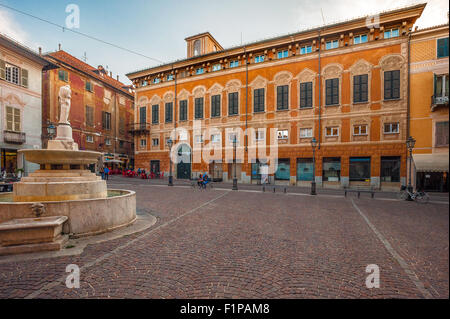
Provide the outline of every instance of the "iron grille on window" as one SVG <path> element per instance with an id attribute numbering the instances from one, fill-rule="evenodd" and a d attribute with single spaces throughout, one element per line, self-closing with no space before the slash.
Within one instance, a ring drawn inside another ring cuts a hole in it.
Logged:
<path id="1" fill-rule="evenodd" d="M 338 105 L 339 103 L 339 81 L 338 77 L 333 79 L 327 79 L 326 82 L 326 105 Z"/>
<path id="2" fill-rule="evenodd" d="M 196 98 L 195 101 L 195 119 L 202 119 L 203 117 L 203 98 Z"/>
<path id="3" fill-rule="evenodd" d="M 353 81 L 353 97 L 354 103 L 365 102 L 369 101 L 368 100 L 368 77 L 369 76 L 367 74 L 359 75 L 354 76 Z"/>
<path id="4" fill-rule="evenodd" d="M 312 82 L 306 82 L 300 84 L 300 108 L 308 108 L 312 107 Z"/>
<path id="5" fill-rule="evenodd" d="M 277 86 L 277 109 L 279 110 L 283 110 L 288 109 L 288 93 L 289 89 L 288 85 L 284 85 L 282 86 Z"/>
<path id="6" fill-rule="evenodd" d="M 388 71 L 384 72 L 384 99 L 387 100 L 392 99 L 396 99 L 400 98 L 400 71 L 398 70 L 394 70 L 392 71 Z"/>
<path id="7" fill-rule="evenodd" d="M 187 100 L 181 100 L 180 103 L 180 113 L 179 118 L 180 116 L 180 121 L 186 121 L 187 119 Z"/>
<path id="8" fill-rule="evenodd" d="M 238 92 L 228 93 L 228 101 L 229 115 L 235 115 L 239 113 L 238 108 Z"/>
<path id="9" fill-rule="evenodd" d="M 264 88 L 254 89 L 254 112 L 264 112 L 265 104 L 265 98 L 264 93 L 265 95 L 265 90 Z"/>
<path id="10" fill-rule="evenodd" d="M 165 122 L 168 123 L 172 122 L 173 118 L 173 103 L 171 102 L 169 102 L 165 104 Z"/>
<path id="11" fill-rule="evenodd" d="M 211 115 L 212 117 L 216 117 L 220 116 L 220 95 L 215 95 L 211 97 Z"/>

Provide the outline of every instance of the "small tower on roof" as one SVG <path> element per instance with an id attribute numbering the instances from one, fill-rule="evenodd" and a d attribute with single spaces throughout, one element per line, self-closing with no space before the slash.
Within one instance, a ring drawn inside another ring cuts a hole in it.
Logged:
<path id="1" fill-rule="evenodd" d="M 210 53 L 223 50 L 223 48 L 215 39 L 209 32 L 203 33 L 188 37 L 184 40 L 187 42 L 187 58 L 198 56 Z"/>

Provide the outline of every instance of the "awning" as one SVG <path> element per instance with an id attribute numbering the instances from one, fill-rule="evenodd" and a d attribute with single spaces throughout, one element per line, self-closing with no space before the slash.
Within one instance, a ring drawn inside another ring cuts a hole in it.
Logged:
<path id="1" fill-rule="evenodd" d="M 106 159 L 105 163 L 125 163 L 122 161 L 113 159 L 113 160 Z"/>
<path id="2" fill-rule="evenodd" d="M 417 172 L 449 172 L 449 153 L 443 153 L 441 154 L 413 154 L 413 158 L 415 167 Z"/>

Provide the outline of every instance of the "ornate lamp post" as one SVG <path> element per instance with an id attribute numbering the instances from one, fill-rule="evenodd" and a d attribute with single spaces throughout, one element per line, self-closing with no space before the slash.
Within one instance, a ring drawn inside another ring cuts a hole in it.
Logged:
<path id="1" fill-rule="evenodd" d="M 54 123 L 48 122 L 47 123 L 47 131 L 49 139 L 53 139 L 54 135 L 55 137 L 56 131 L 56 127 L 52 124 Z"/>
<path id="2" fill-rule="evenodd" d="M 313 152 L 313 177 L 311 185 L 311 190 L 310 194 L 312 195 L 316 195 L 316 189 L 315 172 L 315 149 L 317 145 L 317 141 L 314 136 L 311 141 L 311 144 Z"/>
<path id="3" fill-rule="evenodd" d="M 168 186 L 173 186 L 172 169 L 172 162 L 171 158 L 172 150 L 173 141 L 170 137 L 167 142 L 167 144 L 169 148 L 169 166 L 170 164 L 169 177 Z"/>
<path id="4" fill-rule="evenodd" d="M 411 184 L 412 170 L 412 151 L 415 145 L 416 140 L 411 136 L 410 135 L 406 141 L 406 145 L 409 152 L 409 168 L 408 187 L 408 191 L 411 193 L 413 191 L 412 182 Z M 409 194 L 407 200 L 411 201 L 412 200 Z"/>
<path id="5" fill-rule="evenodd" d="M 234 135 L 233 140 L 234 153 L 233 162 L 234 170 L 233 183 L 232 190 L 238 190 L 237 184 L 236 169 L 236 151 L 237 141 L 237 137 L 238 136 Z"/>

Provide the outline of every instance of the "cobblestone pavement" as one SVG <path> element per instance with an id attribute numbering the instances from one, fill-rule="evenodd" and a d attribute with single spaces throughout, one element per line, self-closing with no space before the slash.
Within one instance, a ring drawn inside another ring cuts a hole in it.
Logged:
<path id="1" fill-rule="evenodd" d="M 226 189 L 194 190 L 188 186 L 168 187 L 115 176 L 109 183 L 109 188 L 125 188 L 137 191 L 137 209 L 150 212 L 159 219 L 154 226 L 142 232 L 107 242 L 88 246 L 81 255 L 16 262 L 2 262 L 0 256 L 0 298 L 228 298 L 449 298 L 449 226 L 448 205 L 440 203 L 421 204 L 389 200 L 326 195 L 310 196 L 302 194 L 266 193 L 249 189 L 235 192 Z M 67 264 L 78 264 L 81 274 L 81 288 L 68 290 L 65 285 Z M 377 264 L 380 270 L 380 288 L 366 289 L 366 266 L 370 264 Z"/>

